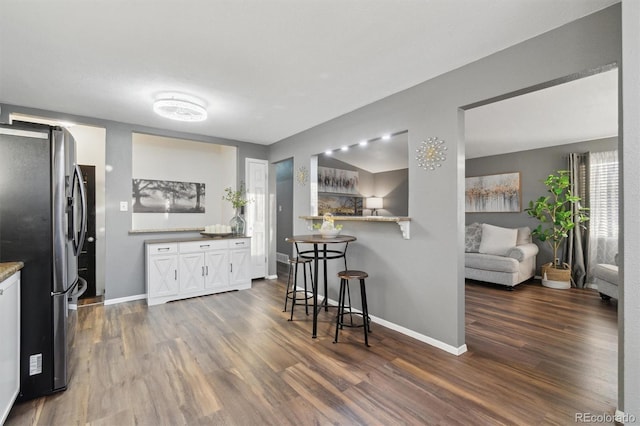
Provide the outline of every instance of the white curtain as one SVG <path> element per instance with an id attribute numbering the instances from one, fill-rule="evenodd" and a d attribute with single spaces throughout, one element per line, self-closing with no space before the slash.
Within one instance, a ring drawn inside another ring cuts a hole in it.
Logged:
<path id="1" fill-rule="evenodd" d="M 613 151 L 589 153 L 589 213 L 590 219 L 588 223 L 589 227 L 589 244 L 587 268 L 587 282 L 593 282 L 592 273 L 594 266 L 600 263 L 615 264 L 615 258 L 618 251 L 618 207 L 619 203 L 618 194 L 618 150 Z"/>

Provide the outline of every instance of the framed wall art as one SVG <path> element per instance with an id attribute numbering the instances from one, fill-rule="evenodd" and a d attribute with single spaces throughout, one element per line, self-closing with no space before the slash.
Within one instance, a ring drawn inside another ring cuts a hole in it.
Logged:
<path id="1" fill-rule="evenodd" d="M 350 194 L 359 195 L 359 175 L 357 171 L 353 171 L 324 167 L 318 167 L 318 192 L 322 192 L 344 194 Z"/>
<path id="2" fill-rule="evenodd" d="M 200 183 L 169 181 L 165 180 L 133 179 L 132 182 L 133 213 L 205 213 L 205 183 Z"/>
<path id="3" fill-rule="evenodd" d="M 521 193 L 520 172 L 513 172 L 485 176 L 467 177 L 465 180 L 465 213 L 497 213 L 518 212 L 522 212 L 521 197 Z"/>

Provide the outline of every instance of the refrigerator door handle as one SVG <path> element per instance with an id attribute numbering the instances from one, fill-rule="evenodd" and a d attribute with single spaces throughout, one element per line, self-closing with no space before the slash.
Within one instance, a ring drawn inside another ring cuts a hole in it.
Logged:
<path id="1" fill-rule="evenodd" d="M 81 216 L 79 232 L 76 232 L 77 228 L 73 230 L 74 246 L 75 255 L 79 255 L 82 249 L 86 235 L 87 217 L 87 212 L 86 191 L 84 185 L 80 166 L 76 164 L 74 170 L 72 197 L 75 197 L 75 185 L 77 183 L 80 194 L 81 210 Z M 72 211 L 71 215 L 75 214 Z"/>

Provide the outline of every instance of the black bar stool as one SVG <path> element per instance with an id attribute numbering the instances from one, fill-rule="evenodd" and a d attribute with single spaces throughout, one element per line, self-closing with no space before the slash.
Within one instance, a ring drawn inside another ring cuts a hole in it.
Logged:
<path id="1" fill-rule="evenodd" d="M 283 312 L 286 312 L 288 300 L 292 300 L 291 309 L 291 316 L 289 320 L 293 320 L 293 315 L 294 309 L 297 304 L 303 304 L 299 300 L 304 299 L 305 311 L 307 315 L 309 314 L 308 309 L 309 306 L 308 301 L 313 298 L 313 276 L 311 268 L 312 259 L 310 259 L 299 257 L 288 258 L 289 270 L 285 295 L 285 303 Z M 304 279 L 304 290 L 298 290 L 297 285 L 298 265 L 302 264 L 303 275 Z M 307 282 L 307 274 L 305 266 L 308 266 L 312 289 L 311 293 L 308 291 Z M 302 297 L 296 297 L 300 293 L 305 295 Z"/>
<path id="2" fill-rule="evenodd" d="M 368 306 L 367 302 L 365 280 L 368 276 L 367 272 L 355 270 L 344 270 L 337 274 L 340 279 L 340 285 L 338 307 L 338 311 L 336 319 L 336 329 L 334 343 L 337 343 L 338 339 L 339 330 L 345 326 L 350 327 L 363 327 L 364 333 L 365 344 L 368 348 L 368 332 L 371 332 L 370 325 L 370 320 L 368 312 Z M 349 306 L 345 306 L 346 294 L 349 288 L 349 280 L 354 279 L 359 280 L 360 286 L 362 309 L 361 313 L 352 311 L 349 300 Z M 362 324 L 354 324 L 353 319 L 353 315 L 357 315 L 362 317 Z M 350 318 L 349 322 L 344 322 L 346 314 Z M 344 312 L 347 307 L 349 312 Z"/>

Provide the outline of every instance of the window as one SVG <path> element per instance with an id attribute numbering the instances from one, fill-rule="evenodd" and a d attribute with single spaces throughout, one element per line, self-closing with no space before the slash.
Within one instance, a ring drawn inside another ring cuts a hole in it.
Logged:
<path id="1" fill-rule="evenodd" d="M 618 207 L 619 203 L 618 192 L 618 151 L 595 152 L 589 154 L 589 203 L 590 211 L 589 234 L 589 269 L 599 263 L 615 264 L 614 258 L 618 251 Z"/>

